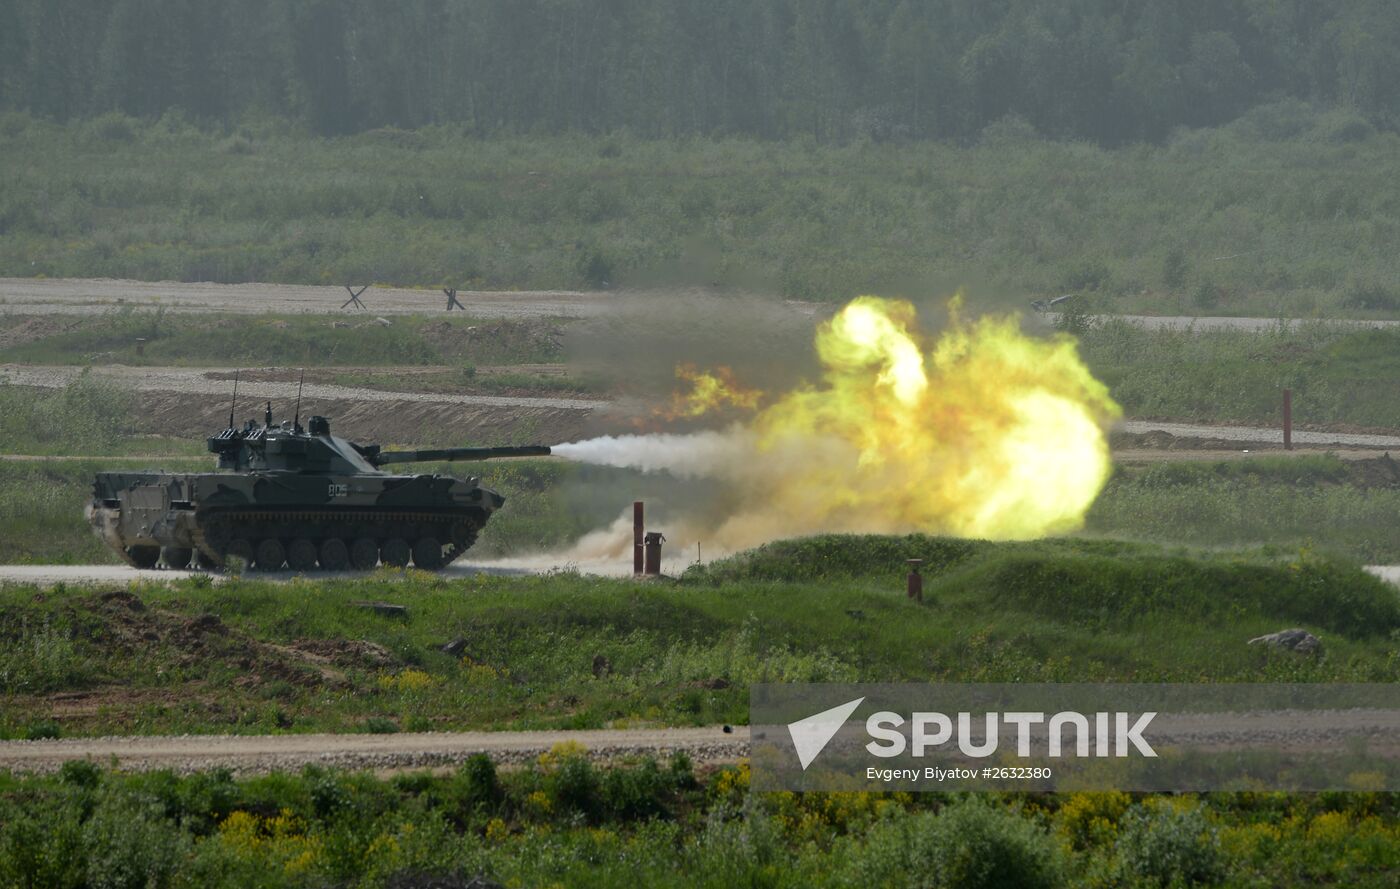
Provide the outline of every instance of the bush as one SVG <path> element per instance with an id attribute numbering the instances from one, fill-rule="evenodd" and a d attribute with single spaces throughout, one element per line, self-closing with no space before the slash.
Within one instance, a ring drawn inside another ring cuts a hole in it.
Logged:
<path id="1" fill-rule="evenodd" d="M 1375 282 L 1362 282 L 1352 281 L 1347 287 L 1341 301 L 1344 307 L 1365 310 L 1380 310 L 1387 311 L 1400 309 L 1400 296 L 1393 290 Z"/>
<path id="2" fill-rule="evenodd" d="M 845 885 L 966 889 L 996 889 L 1013 886 L 1022 889 L 1059 886 L 1064 864 L 1059 847 L 1049 833 L 1034 820 L 991 804 L 978 797 L 969 797 L 948 807 L 936 815 L 924 814 L 902 817 L 880 823 L 869 831 L 866 846 L 852 855 L 850 870 L 841 881 Z"/>
<path id="3" fill-rule="evenodd" d="M 600 779 L 591 762 L 583 755 L 571 754 L 561 758 L 549 781 L 550 795 L 557 809 L 579 813 L 587 817 L 594 817 L 600 813 Z"/>
<path id="4" fill-rule="evenodd" d="M 455 777 L 454 785 L 463 804 L 462 808 L 470 810 L 482 809 L 488 811 L 498 807 L 503 795 L 495 765 L 489 756 L 483 753 L 477 753 L 468 758 Z"/>
<path id="5" fill-rule="evenodd" d="M 1200 809 L 1181 810 L 1165 805 L 1150 809 L 1137 806 L 1124 817 L 1116 849 L 1115 873 L 1120 879 L 1133 885 L 1156 886 L 1209 885 L 1220 881 L 1225 876 L 1225 862 L 1216 831 L 1208 822 Z"/>
<path id="6" fill-rule="evenodd" d="M 113 446 L 130 427 L 135 395 L 123 387 L 85 372 L 62 389 L 36 391 L 0 382 L 0 446 L 13 451 L 41 452 L 62 449 L 100 453 Z"/>
<path id="7" fill-rule="evenodd" d="M 111 112 L 94 118 L 86 123 L 83 134 L 86 140 L 93 143 L 110 142 L 120 142 L 127 143 L 135 141 L 140 128 L 140 122 L 120 112 Z"/>
<path id="8" fill-rule="evenodd" d="M 398 724 L 391 718 L 375 716 L 366 720 L 364 724 L 364 729 L 367 733 L 374 734 L 387 734 L 396 733 L 400 730 Z"/>
<path id="9" fill-rule="evenodd" d="M 130 795 L 114 793 L 102 800 L 84 827 L 84 843 L 86 855 L 86 888 L 91 889 L 161 889 L 172 884 L 177 870 L 190 846 L 189 838 L 173 824 L 163 818 L 158 810 Z"/>
<path id="10" fill-rule="evenodd" d="M 579 253 L 576 266 L 578 277 L 583 285 L 592 288 L 606 288 L 612 285 L 614 281 L 615 265 L 613 260 L 597 249 L 587 248 Z"/>
<path id="11" fill-rule="evenodd" d="M 1040 140 L 1040 134 L 1031 122 L 1016 114 L 1010 114 L 984 127 L 979 138 L 979 145 L 990 147 L 1013 147 L 1026 145 Z"/>
<path id="12" fill-rule="evenodd" d="M 75 797 L 61 797 L 47 794 L 21 805 L 0 798 L 0 885 L 32 887 L 77 887 L 83 885 L 84 858 L 81 813 Z"/>
<path id="13" fill-rule="evenodd" d="M 1173 248 L 1164 256 L 1162 276 L 1163 285 L 1167 290 L 1175 292 L 1180 291 L 1186 286 L 1188 277 L 1189 267 L 1185 252 L 1179 248 Z"/>
<path id="14" fill-rule="evenodd" d="M 102 782 L 102 770 L 91 762 L 86 760 L 74 760 L 63 763 L 59 772 L 60 781 L 66 785 L 89 790 L 94 789 Z"/>

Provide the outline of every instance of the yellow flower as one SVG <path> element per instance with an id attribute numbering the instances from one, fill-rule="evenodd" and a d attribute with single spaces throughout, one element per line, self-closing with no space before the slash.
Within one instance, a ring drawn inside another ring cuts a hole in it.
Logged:
<path id="1" fill-rule="evenodd" d="M 552 746 L 550 750 L 539 755 L 537 761 L 540 766 L 547 768 L 557 765 L 559 761 L 569 758 L 585 756 L 587 748 L 579 742 L 574 740 L 566 740 L 558 742 Z"/>
<path id="2" fill-rule="evenodd" d="M 526 799 L 526 806 L 541 815 L 549 815 L 552 811 L 552 802 L 548 795 L 543 791 L 537 790 L 528 795 Z"/>
<path id="3" fill-rule="evenodd" d="M 397 674 L 384 674 L 379 677 L 378 684 L 382 690 L 406 693 L 421 691 L 436 684 L 436 679 L 425 671 L 410 668 L 402 671 Z"/>

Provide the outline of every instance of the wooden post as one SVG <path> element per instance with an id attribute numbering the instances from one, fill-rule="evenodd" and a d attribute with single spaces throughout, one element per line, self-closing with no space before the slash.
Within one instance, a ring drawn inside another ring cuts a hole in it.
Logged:
<path id="1" fill-rule="evenodd" d="M 634 575 L 642 575 L 644 568 L 644 506 L 643 501 L 634 501 L 633 506 L 634 530 Z"/>
<path id="2" fill-rule="evenodd" d="M 1283 389 L 1283 441 L 1285 450 L 1292 450 L 1292 420 L 1291 389 Z"/>
<path id="3" fill-rule="evenodd" d="M 922 579 L 920 569 L 923 559 L 909 559 L 905 561 L 909 566 L 909 573 L 907 577 L 907 598 L 920 602 L 923 601 Z"/>

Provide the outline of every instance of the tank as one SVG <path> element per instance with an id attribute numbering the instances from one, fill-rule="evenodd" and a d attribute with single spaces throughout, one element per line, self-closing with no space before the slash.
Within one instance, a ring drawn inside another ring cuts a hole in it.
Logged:
<path id="1" fill-rule="evenodd" d="M 425 474 L 395 474 L 382 467 L 424 461 L 450 461 L 547 456 L 551 449 L 542 446 L 386 451 L 375 445 L 361 445 L 331 434 L 329 419 L 314 415 L 303 430 L 298 420 L 273 425 L 270 403 L 262 426 L 250 419 L 241 429 L 230 426 L 207 440 L 209 450 L 218 456 L 218 472 L 99 472 L 86 515 L 99 537 L 136 568 L 222 567 L 235 558 L 260 571 L 369 570 L 380 564 L 438 570 L 468 551 L 491 515 L 505 503 L 504 497 L 480 484 L 479 479 Z"/>

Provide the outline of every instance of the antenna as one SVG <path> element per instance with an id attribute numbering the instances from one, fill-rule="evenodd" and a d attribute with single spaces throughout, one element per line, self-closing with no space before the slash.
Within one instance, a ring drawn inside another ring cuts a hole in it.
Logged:
<path id="1" fill-rule="evenodd" d="M 232 400 L 230 407 L 229 421 L 228 425 L 232 429 L 234 425 L 234 417 L 236 405 L 237 393 L 239 377 L 239 370 L 236 369 L 235 374 Z"/>
<path id="2" fill-rule="evenodd" d="M 302 390 L 305 372 L 302 367 L 299 381 L 297 397 L 294 415 L 293 429 L 300 432 L 299 417 L 299 413 Z"/>

